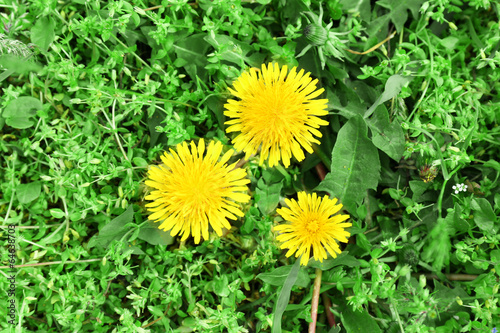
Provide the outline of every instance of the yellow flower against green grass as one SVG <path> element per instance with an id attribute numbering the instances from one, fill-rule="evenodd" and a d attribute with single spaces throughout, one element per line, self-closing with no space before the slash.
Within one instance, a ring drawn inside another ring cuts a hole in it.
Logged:
<path id="1" fill-rule="evenodd" d="M 284 199 L 289 208 L 281 208 L 277 209 L 277 213 L 290 223 L 281 224 L 275 227 L 275 230 L 279 232 L 277 240 L 283 243 L 280 248 L 288 250 L 285 256 L 290 257 L 293 253 L 298 258 L 302 256 L 300 264 L 307 265 L 311 255 L 311 248 L 315 260 L 322 261 L 327 258 L 326 250 L 334 259 L 341 251 L 337 242 L 338 241 L 347 243 L 350 233 L 344 229 L 353 225 L 344 221 L 348 219 L 349 215 L 336 214 L 342 209 L 342 204 L 336 204 L 338 199 L 331 199 L 326 195 L 322 198 L 318 197 L 315 192 L 312 195 L 305 192 L 298 192 L 298 201 L 294 200 Z"/>
<path id="2" fill-rule="evenodd" d="M 227 165 L 228 161 L 235 151 L 229 150 L 220 158 L 223 147 L 220 142 L 211 141 L 206 149 L 204 139 L 200 139 L 197 147 L 193 140 L 189 145 L 185 142 L 177 145 L 176 150 L 170 149 L 170 153 L 165 152 L 161 159 L 164 165 L 152 166 L 148 173 L 149 179 L 144 183 L 154 189 L 145 199 L 152 201 L 145 205 L 151 213 L 149 219 L 161 223 L 159 228 L 165 230 L 171 230 L 170 234 L 174 236 L 180 233 L 184 242 L 192 234 L 196 244 L 200 243 L 200 238 L 209 239 L 209 225 L 221 237 L 223 228 L 231 229 L 228 219 L 236 219 L 244 215 L 238 204 L 250 201 L 250 196 L 246 194 L 250 180 L 246 179 L 246 171 L 240 168 L 235 168 L 236 164 Z"/>
<path id="3" fill-rule="evenodd" d="M 286 65 L 280 69 L 278 65 L 269 63 L 267 67 L 263 63 L 261 72 L 255 68 L 243 73 L 233 84 L 234 89 L 228 89 L 239 100 L 229 99 L 224 114 L 232 120 L 225 121 L 229 126 L 225 132 L 240 132 L 232 141 L 236 150 L 245 152 L 246 160 L 261 147 L 260 158 L 260 165 L 267 158 L 271 167 L 278 164 L 281 159 L 285 167 L 289 167 L 292 154 L 299 162 L 305 158 L 302 148 L 313 154 L 312 143 L 321 144 L 316 138 L 322 136 L 318 128 L 329 124 L 318 116 L 328 115 L 327 106 L 328 99 L 314 99 L 323 93 L 324 89 L 316 89 L 317 79 L 313 80 L 303 69 L 298 72 L 296 66 L 289 71 Z"/>

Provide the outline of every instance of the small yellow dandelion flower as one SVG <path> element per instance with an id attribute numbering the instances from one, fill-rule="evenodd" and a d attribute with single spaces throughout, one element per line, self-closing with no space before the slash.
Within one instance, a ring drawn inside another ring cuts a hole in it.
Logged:
<path id="1" fill-rule="evenodd" d="M 193 140 L 189 146 L 186 142 L 177 145 L 177 152 L 170 148 L 170 154 L 166 152 L 161 157 L 163 165 L 151 167 L 148 174 L 149 179 L 144 183 L 154 189 L 145 199 L 153 201 L 145 205 L 151 213 L 149 219 L 158 222 L 162 222 L 159 228 L 165 230 L 171 230 L 170 234 L 174 236 L 180 233 L 184 242 L 192 233 L 196 244 L 200 243 L 200 238 L 209 239 L 209 224 L 217 234 L 221 237 L 223 227 L 229 229 L 231 227 L 227 219 L 236 219 L 244 215 L 238 204 L 250 201 L 250 196 L 240 192 L 246 192 L 248 182 L 245 170 L 235 167 L 236 163 L 229 165 L 225 164 L 235 151 L 229 150 L 220 158 L 223 147 L 220 142 L 211 141 L 205 153 L 205 140 L 200 139 L 197 147 Z"/>
<path id="2" fill-rule="evenodd" d="M 225 132 L 240 132 L 232 141 L 236 150 L 245 152 L 246 160 L 261 147 L 260 164 L 268 158 L 270 167 L 278 164 L 281 158 L 285 167 L 289 166 L 292 155 L 299 161 L 303 160 L 305 156 L 301 146 L 309 153 L 313 153 L 312 143 L 321 144 L 314 136 L 321 137 L 320 126 L 328 125 L 328 122 L 317 117 L 327 115 L 327 99 L 313 99 L 323 93 L 324 89 L 316 89 L 317 80 L 312 80 L 309 73 L 304 74 L 303 68 L 297 74 L 297 67 L 292 68 L 289 73 L 286 65 L 280 69 L 278 65 L 269 63 L 267 67 L 263 63 L 261 72 L 255 67 L 244 73 L 233 83 L 234 89 L 228 89 L 238 100 L 229 99 L 224 114 L 232 119 L 225 122 L 229 125 Z"/>
<path id="3" fill-rule="evenodd" d="M 326 250 L 334 259 L 341 251 L 336 241 L 347 242 L 350 233 L 344 230 L 353 224 L 342 221 L 349 219 L 349 215 L 334 214 L 339 212 L 343 204 L 337 204 L 337 199 L 329 199 L 327 195 L 320 199 L 314 192 L 312 195 L 305 192 L 298 192 L 298 201 L 294 200 L 284 199 L 289 208 L 283 208 L 277 209 L 277 213 L 281 215 L 290 224 L 282 224 L 275 227 L 274 229 L 280 233 L 277 237 L 278 241 L 282 242 L 281 249 L 288 248 L 286 255 L 288 257 L 295 253 L 296 258 L 302 256 L 300 264 L 306 266 L 310 258 L 311 247 L 313 251 L 314 259 L 322 262 L 327 256 Z"/>

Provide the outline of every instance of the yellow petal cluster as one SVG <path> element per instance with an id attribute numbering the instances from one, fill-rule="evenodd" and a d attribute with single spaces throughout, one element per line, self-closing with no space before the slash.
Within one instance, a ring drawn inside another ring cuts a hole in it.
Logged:
<path id="1" fill-rule="evenodd" d="M 296 258 L 301 257 L 300 265 L 307 265 L 311 255 L 311 249 L 313 252 L 314 259 L 321 262 L 327 258 L 327 251 L 334 259 L 341 251 L 337 242 L 338 241 L 347 243 L 350 233 L 344 229 L 353 225 L 344 221 L 348 219 L 349 215 L 336 214 L 342 209 L 342 204 L 337 204 L 337 198 L 331 199 L 326 195 L 322 198 L 318 197 L 316 193 L 308 194 L 305 192 L 298 192 L 298 202 L 294 199 L 285 199 L 285 202 L 289 208 L 281 208 L 277 209 L 277 213 L 290 223 L 281 224 L 275 227 L 275 230 L 279 232 L 277 240 L 283 243 L 280 248 L 288 250 L 285 256 L 289 257 L 295 253 Z"/>
<path id="2" fill-rule="evenodd" d="M 246 170 L 235 168 L 236 164 L 226 165 L 233 153 L 232 149 L 221 155 L 224 146 L 219 142 L 211 141 L 207 148 L 204 139 L 200 139 L 197 146 L 194 142 L 178 144 L 175 151 L 171 148 L 169 153 L 165 152 L 161 158 L 163 165 L 150 167 L 146 184 L 153 189 L 145 199 L 152 201 L 145 205 L 151 213 L 149 219 L 161 223 L 159 228 L 165 230 L 171 230 L 170 234 L 174 236 L 180 233 L 184 242 L 191 234 L 196 244 L 200 243 L 201 237 L 208 240 L 209 234 L 209 225 L 221 237 L 223 228 L 231 229 L 228 219 L 235 219 L 244 215 L 239 204 L 250 201 L 250 196 L 246 194 L 250 180 L 246 179 Z"/>
<path id="3" fill-rule="evenodd" d="M 288 67 L 284 66 L 280 69 L 277 63 L 267 65 L 263 64 L 261 72 L 255 68 L 243 73 L 233 84 L 234 89 L 228 89 L 237 99 L 229 99 L 224 114 L 231 119 L 225 122 L 230 126 L 226 129 L 227 133 L 240 132 L 232 141 L 236 150 L 245 152 L 245 159 L 256 153 L 260 147 L 260 164 L 267 159 L 270 167 L 277 165 L 281 160 L 285 167 L 289 167 L 292 154 L 299 162 L 305 158 L 303 149 L 312 154 L 312 143 L 321 144 L 316 138 L 322 136 L 318 128 L 329 124 L 318 117 L 328 115 L 327 106 L 328 99 L 314 99 L 324 92 L 324 88 L 316 89 L 317 79 L 313 80 L 303 69 L 298 72 L 295 66 L 288 72 Z"/>

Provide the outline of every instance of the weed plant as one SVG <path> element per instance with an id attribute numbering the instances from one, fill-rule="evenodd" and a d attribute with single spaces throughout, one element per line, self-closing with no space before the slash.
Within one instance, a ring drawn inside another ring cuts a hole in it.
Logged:
<path id="1" fill-rule="evenodd" d="M 499 295 L 500 253 L 500 69 L 500 7 L 496 1 L 484 0 L 356 0 L 269 0 L 239 1 L 233 0 L 109 1 L 3 0 L 0 6 L 0 161 L 1 262 L 0 273 L 0 326 L 4 332 L 304 332 L 311 326 L 314 332 L 496 332 L 500 325 Z M 321 143 L 302 161 L 292 160 L 290 167 L 259 165 L 259 155 L 236 154 L 230 159 L 247 171 L 249 202 L 240 206 L 244 213 L 221 238 L 213 232 L 199 244 L 173 236 L 148 219 L 145 197 L 152 191 L 145 183 L 149 166 L 161 164 L 160 155 L 181 142 L 200 139 L 220 141 L 228 151 L 235 134 L 226 132 L 224 109 L 233 83 L 244 71 L 268 63 L 297 67 L 317 78 L 328 102 L 327 126 L 321 126 Z M 298 268 L 298 260 L 281 249 L 274 226 L 284 220 L 275 211 L 301 191 L 325 193 L 339 199 L 350 218 L 350 237 L 339 256 Z M 322 287 L 314 292 L 315 279 Z"/>

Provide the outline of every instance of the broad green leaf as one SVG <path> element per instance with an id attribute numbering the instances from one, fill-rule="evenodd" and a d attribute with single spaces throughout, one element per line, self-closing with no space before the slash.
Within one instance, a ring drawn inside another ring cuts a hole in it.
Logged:
<path id="1" fill-rule="evenodd" d="M 378 5 L 384 7 L 388 9 L 388 13 L 372 21 L 369 26 L 367 32 L 369 36 L 375 34 L 381 30 L 385 30 L 385 29 L 390 20 L 393 22 L 398 32 L 401 32 L 408 17 L 407 11 L 410 10 L 414 18 L 418 18 L 419 11 L 422 4 L 425 0 L 380 0 L 375 3 Z"/>
<path id="2" fill-rule="evenodd" d="M 130 229 L 125 227 L 129 223 L 133 221 L 133 207 L 131 204 L 127 209 L 127 210 L 107 224 L 100 230 L 98 235 L 91 238 L 87 246 L 90 248 L 97 246 L 104 248 L 106 248 L 110 245 L 113 240 L 118 240 L 122 238 L 126 233 Z M 133 249 L 133 253 L 138 254 L 142 251 L 138 248 L 129 244 L 129 247 Z"/>
<path id="3" fill-rule="evenodd" d="M 354 90 L 347 86 L 343 83 L 340 80 L 337 84 L 338 88 L 334 93 L 329 90 L 327 91 L 328 103 L 328 108 L 332 110 L 338 110 L 340 115 L 348 119 L 356 115 L 363 115 L 366 111 L 366 107 L 364 103 L 354 91 Z"/>
<path id="4" fill-rule="evenodd" d="M 292 267 L 284 283 L 275 306 L 274 316 L 272 329 L 272 333 L 281 333 L 281 326 L 282 316 L 288 304 L 290 297 L 291 290 L 297 279 L 299 273 L 300 267 L 300 258 L 298 258 L 295 263 Z"/>
<path id="5" fill-rule="evenodd" d="M 341 313 L 342 319 L 342 323 L 347 333 L 357 333 L 364 332 L 377 333 L 382 332 L 374 319 L 369 315 L 367 311 L 363 309 L 360 311 L 353 311 L 351 306 L 344 303 L 343 310 Z"/>
<path id="6" fill-rule="evenodd" d="M 44 16 L 39 19 L 31 29 L 31 41 L 39 47 L 43 52 L 47 51 L 50 45 L 55 39 L 55 33 L 54 29 L 55 27 L 55 23 L 49 16 Z"/>
<path id="7" fill-rule="evenodd" d="M 281 191 L 283 186 L 282 182 L 274 184 L 267 185 L 261 178 L 258 183 L 258 187 L 256 189 L 256 198 L 257 204 L 259 209 L 263 215 L 267 215 L 273 212 L 276 208 L 279 202 Z"/>
<path id="8" fill-rule="evenodd" d="M 36 111 L 42 109 L 43 105 L 39 100 L 33 97 L 27 96 L 22 96 L 10 102 L 5 108 L 1 116 L 6 119 L 6 124 L 14 128 L 20 129 L 24 129 L 33 126 L 34 121 L 28 119 L 36 114 Z"/>
<path id="9" fill-rule="evenodd" d="M 318 268 L 324 271 L 328 270 L 334 267 L 344 265 L 342 266 L 354 267 L 360 265 L 359 261 L 354 257 L 348 254 L 348 251 L 344 251 L 335 258 L 330 257 L 322 262 L 314 260 L 315 259 L 310 260 L 308 267 Z"/>
<path id="10" fill-rule="evenodd" d="M 27 204 L 33 201 L 39 197 L 41 192 L 41 183 L 39 182 L 34 182 L 26 184 L 21 184 L 16 187 L 16 195 L 19 202 L 19 203 L 23 204 Z"/>
<path id="11" fill-rule="evenodd" d="M 405 150 L 405 142 L 404 133 L 401 126 L 397 121 L 389 122 L 389 115 L 387 109 L 380 107 L 367 122 L 373 133 L 372 141 L 375 146 L 384 152 L 390 157 L 396 161 L 399 161 Z"/>
<path id="12" fill-rule="evenodd" d="M 256 276 L 263 281 L 274 286 L 282 286 L 289 275 L 292 269 L 291 265 L 287 266 L 281 266 L 270 272 L 261 273 Z M 298 274 L 297 279 L 295 282 L 295 285 L 305 288 L 309 285 L 310 281 L 309 275 L 303 270 L 300 270 Z"/>
<path id="13" fill-rule="evenodd" d="M 40 71 L 42 67 L 38 64 L 30 60 L 28 60 L 8 54 L 0 56 L 0 66 L 6 69 L 9 75 L 16 74 L 24 74 L 32 71 L 36 72 Z M 0 78 L 0 83 L 5 78 Z M 2 75 L 6 76 L 5 71 Z"/>
<path id="14" fill-rule="evenodd" d="M 198 79 L 205 80 L 207 72 L 205 68 L 207 64 L 207 52 L 211 45 L 207 43 L 204 38 L 207 34 L 195 34 L 177 41 L 173 46 L 177 55 L 176 66 L 178 67 L 182 65 L 193 81 Z"/>
<path id="15" fill-rule="evenodd" d="M 315 191 L 325 191 L 329 193 L 334 197 L 338 198 L 348 211 L 354 212 L 356 208 L 356 204 L 361 202 L 366 195 L 367 189 L 376 189 L 377 186 L 381 168 L 377 149 L 367 137 L 367 127 L 365 121 L 361 116 L 358 115 L 351 118 L 341 129 L 338 134 L 336 143 L 332 152 L 332 158 L 331 171 L 320 184 L 316 187 Z"/>
<path id="16" fill-rule="evenodd" d="M 174 239 L 168 231 L 160 230 L 157 226 L 150 225 L 141 228 L 139 233 L 138 238 L 143 240 L 153 245 L 161 245 L 165 246 L 173 243 Z"/>
<path id="17" fill-rule="evenodd" d="M 213 113 L 217 120 L 217 122 L 220 128 L 224 128 L 224 113 L 223 115 L 224 109 L 224 103 L 222 103 L 221 99 L 214 96 L 210 96 L 206 101 L 205 103 L 208 107 Z"/>
<path id="18" fill-rule="evenodd" d="M 455 203 L 454 208 L 454 213 L 453 218 L 450 222 L 450 225 L 458 232 L 464 232 L 469 230 L 469 223 L 462 218 L 462 212 L 463 210 L 461 204 L 457 203 Z"/>
<path id="19" fill-rule="evenodd" d="M 407 83 L 413 79 L 410 77 L 406 77 L 396 74 L 389 77 L 385 85 L 384 91 L 382 94 L 369 109 L 365 112 L 364 118 L 368 118 L 375 110 L 378 106 L 387 101 L 397 96 L 401 90 L 402 87 Z"/>
<path id="20" fill-rule="evenodd" d="M 409 182 L 410 188 L 413 193 L 412 197 L 412 201 L 419 202 L 418 200 L 425 191 L 429 188 L 430 184 L 425 182 L 421 180 L 413 180 Z"/>
<path id="21" fill-rule="evenodd" d="M 494 233 L 497 228 L 495 228 L 496 216 L 493 210 L 489 201 L 484 198 L 474 198 L 471 202 L 471 207 L 474 211 L 474 221 L 480 229 L 489 233 Z"/>
<path id="22" fill-rule="evenodd" d="M 370 22 L 371 10 L 370 0 L 339 0 L 342 5 L 342 10 L 346 12 L 353 13 L 359 13 L 359 16 L 365 21 Z"/>

